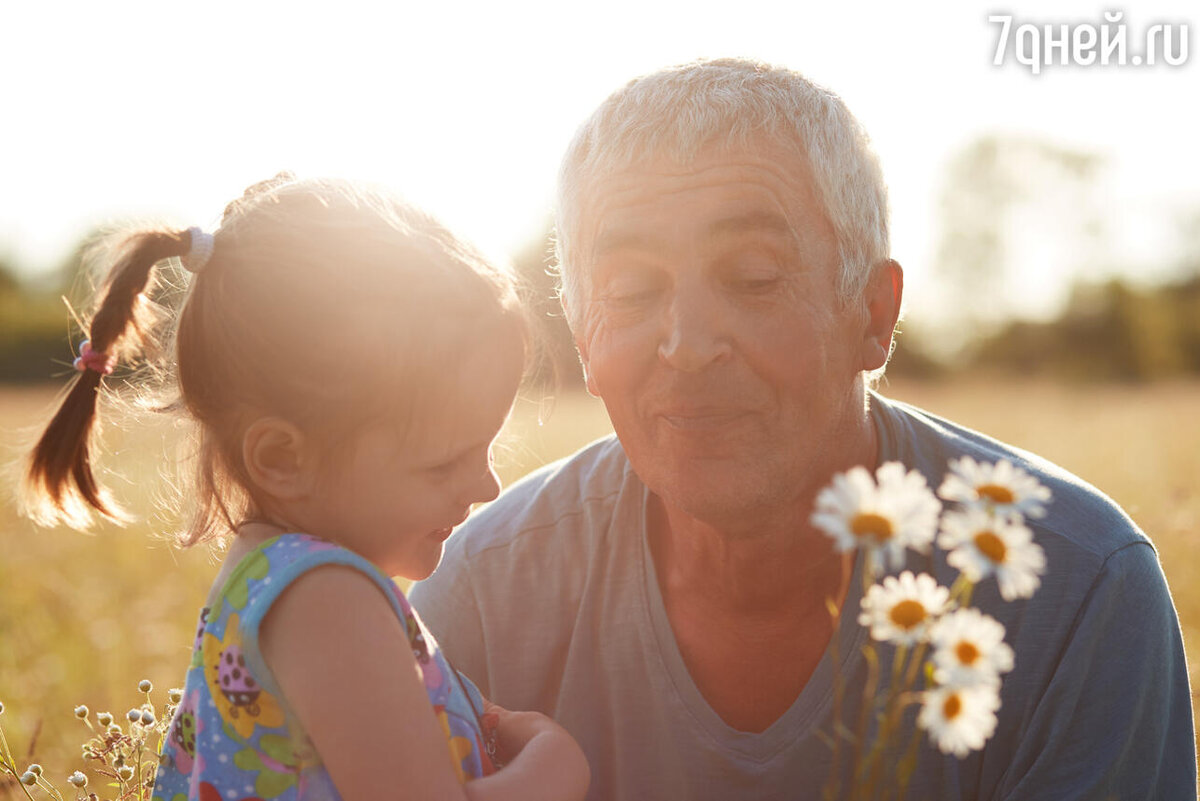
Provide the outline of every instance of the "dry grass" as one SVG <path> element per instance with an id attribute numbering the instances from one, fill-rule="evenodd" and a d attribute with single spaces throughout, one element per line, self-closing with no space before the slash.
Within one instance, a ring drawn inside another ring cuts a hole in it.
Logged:
<path id="1" fill-rule="evenodd" d="M 64 530 L 40 531 L 18 518 L 7 495 L 0 509 L 0 697 L 5 704 L 4 723 L 15 751 L 23 754 L 40 722 L 35 755 L 47 765 L 68 772 L 76 767 L 85 731 L 70 713 L 76 703 L 120 714 L 136 700 L 136 681 L 149 677 L 161 689 L 179 684 L 187 660 L 196 614 L 215 569 L 214 557 L 201 549 L 179 553 L 157 538 L 169 525 L 152 517 L 152 492 L 165 430 L 142 426 L 128 432 L 113 432 L 107 440 L 119 478 L 108 481 L 148 521 L 123 530 L 105 526 L 90 536 Z M 1121 503 L 1157 543 L 1187 637 L 1194 685 L 1200 660 L 1200 591 L 1196 584 L 1197 562 L 1190 558 L 1200 521 L 1200 428 L 1192 421 L 1200 403 L 1200 382 L 1147 388 L 1033 385 L 1004 381 L 931 385 L 896 383 L 884 392 L 1039 453 L 1084 477 Z M 537 424 L 538 404 L 521 403 L 499 459 L 506 482 L 611 430 L 601 405 L 586 397 L 565 396 L 541 412 L 546 424 Z M 10 461 L 16 454 L 16 429 L 36 423 L 52 397 L 49 389 L 0 389 L 0 457 Z"/>

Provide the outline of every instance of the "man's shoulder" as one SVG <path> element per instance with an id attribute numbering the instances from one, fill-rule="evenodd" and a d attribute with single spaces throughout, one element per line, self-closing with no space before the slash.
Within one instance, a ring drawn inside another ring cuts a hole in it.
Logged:
<path id="1" fill-rule="evenodd" d="M 886 458 L 893 458 L 924 473 L 935 492 L 949 468 L 950 460 L 967 455 L 979 462 L 993 463 L 1005 459 L 1034 477 L 1052 493 L 1045 517 L 1026 521 L 1039 536 L 1092 557 L 1098 565 L 1111 555 L 1135 543 L 1149 544 L 1147 537 L 1121 508 L 1103 492 L 1073 473 L 1040 456 L 907 403 L 873 395 L 872 406 L 881 435 L 881 451 Z"/>
<path id="2" fill-rule="evenodd" d="M 581 533 L 606 526 L 621 493 L 628 491 L 636 480 L 623 450 L 614 434 L 593 442 L 571 455 L 536 469 L 503 491 L 497 499 L 473 514 L 448 542 L 447 547 L 470 559 L 493 548 L 507 548 L 528 535 L 570 528 Z"/>

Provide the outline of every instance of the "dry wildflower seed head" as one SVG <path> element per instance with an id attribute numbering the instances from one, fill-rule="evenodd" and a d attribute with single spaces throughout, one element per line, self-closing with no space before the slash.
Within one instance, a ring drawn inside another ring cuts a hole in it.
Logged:
<path id="1" fill-rule="evenodd" d="M 133 768 L 127 765 L 123 765 L 117 769 L 117 773 L 121 780 L 126 781 L 130 780 L 134 774 Z"/>
<path id="2" fill-rule="evenodd" d="M 132 723 L 136 723 L 140 721 L 142 717 L 142 710 L 134 708 L 128 711 L 126 716 L 128 720 Z"/>
<path id="3" fill-rule="evenodd" d="M 39 764 L 35 763 L 28 766 L 27 771 L 34 774 L 36 776 L 41 776 L 43 772 L 43 767 Z"/>
<path id="4" fill-rule="evenodd" d="M 81 789 L 87 786 L 88 782 L 86 775 L 79 771 L 74 771 L 67 779 L 68 782 L 75 787 Z"/>
<path id="5" fill-rule="evenodd" d="M 121 727 L 115 722 L 108 726 L 107 730 L 109 734 L 121 735 L 122 731 Z"/>
<path id="6" fill-rule="evenodd" d="M 30 771 L 27 771 L 21 775 L 19 780 L 23 785 L 32 786 L 37 783 L 37 775 L 36 775 Z"/>
<path id="7" fill-rule="evenodd" d="M 144 693 L 148 693 L 152 691 L 153 687 L 152 683 L 148 679 L 144 679 L 139 682 L 138 687 L 139 691 Z"/>
<path id="8" fill-rule="evenodd" d="M 168 698 L 171 704 L 178 704 L 182 699 L 182 689 L 177 688 L 173 688 L 168 691 Z"/>
<path id="9" fill-rule="evenodd" d="M 113 715 L 108 712 L 102 712 L 97 714 L 97 720 L 100 725 L 106 727 L 112 724 L 114 720 Z"/>
<path id="10" fill-rule="evenodd" d="M 150 710 L 143 710 L 140 718 L 142 725 L 149 726 L 153 725 L 156 721 L 155 715 Z"/>
<path id="11" fill-rule="evenodd" d="M 89 708 L 85 705 L 80 705 L 74 708 L 74 713 L 75 717 L 81 720 L 86 719 L 89 714 Z"/>
<path id="12" fill-rule="evenodd" d="M 4 706 L 2 702 L 0 702 L 0 714 L 2 714 L 4 710 Z"/>

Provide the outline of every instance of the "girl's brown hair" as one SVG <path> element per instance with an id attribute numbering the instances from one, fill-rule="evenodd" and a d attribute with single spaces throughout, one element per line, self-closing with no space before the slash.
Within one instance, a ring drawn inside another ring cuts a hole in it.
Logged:
<path id="1" fill-rule="evenodd" d="M 297 181 L 284 174 L 254 186 L 226 209 L 209 262 L 193 278 L 173 326 L 171 375 L 178 381 L 178 407 L 198 424 L 199 439 L 195 462 L 195 512 L 181 543 L 192 544 L 217 537 L 256 513 L 254 490 L 242 460 L 241 440 L 248 425 L 266 414 L 289 420 L 324 445 L 330 462 L 355 431 L 372 422 L 391 421 L 402 429 L 411 424 L 416 407 L 444 393 L 470 391 L 453 385 L 467 348 L 501 347 L 512 338 L 497 335 L 500 330 L 518 330 L 528 349 L 530 329 L 510 275 L 493 266 L 426 214 L 382 190 L 342 181 Z M 103 375 L 91 369 L 80 372 L 31 455 L 23 496 L 26 513 L 40 523 L 83 524 L 89 509 L 115 520 L 125 516 L 94 476 L 91 452 Z M 148 332 L 146 294 L 153 286 L 157 263 L 190 251 L 188 232 L 144 231 L 129 236 L 111 266 L 87 330 L 92 349 L 125 360 L 143 354 Z"/>

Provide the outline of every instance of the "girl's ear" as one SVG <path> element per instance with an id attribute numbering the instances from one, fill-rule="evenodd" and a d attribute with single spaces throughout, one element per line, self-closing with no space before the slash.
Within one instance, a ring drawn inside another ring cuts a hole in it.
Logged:
<path id="1" fill-rule="evenodd" d="M 249 426 L 243 436 L 242 456 L 249 478 L 258 489 L 270 497 L 281 500 L 298 500 L 311 492 L 316 482 L 318 461 L 312 451 L 311 443 L 294 424 L 276 417 L 265 417 L 257 420 Z"/>

